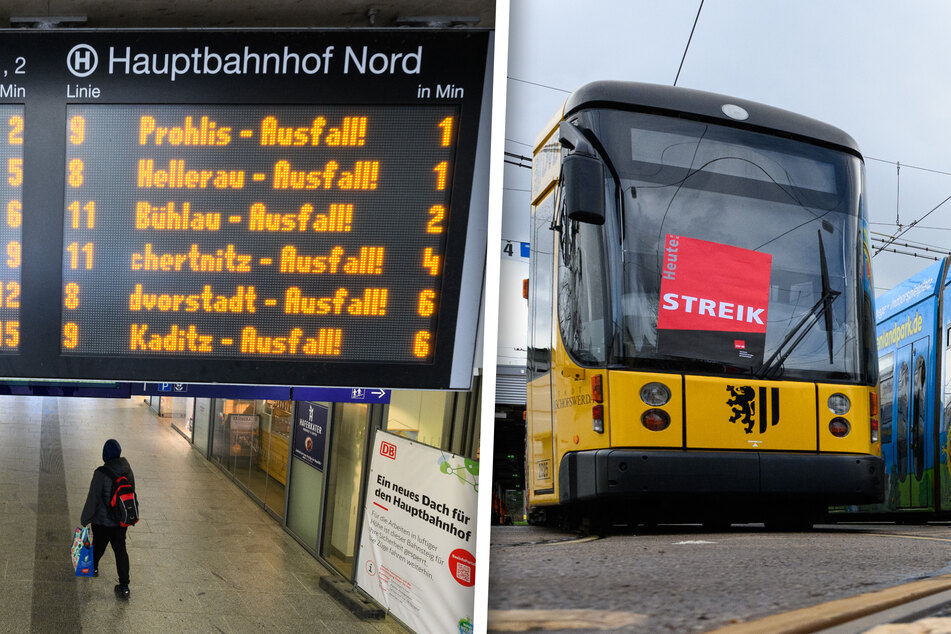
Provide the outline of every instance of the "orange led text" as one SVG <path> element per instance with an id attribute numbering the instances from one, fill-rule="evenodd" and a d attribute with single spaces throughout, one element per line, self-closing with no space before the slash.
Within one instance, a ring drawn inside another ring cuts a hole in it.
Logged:
<path id="1" fill-rule="evenodd" d="M 135 229 L 147 229 L 181 231 L 219 231 L 221 224 L 221 213 L 215 212 L 192 212 L 189 202 L 179 203 L 177 207 L 175 201 L 169 201 L 165 206 L 154 206 L 146 201 L 136 202 Z"/>
<path id="2" fill-rule="evenodd" d="M 145 145 L 152 144 L 156 146 L 164 145 L 179 146 L 220 146 L 227 145 L 231 140 L 231 127 L 217 127 L 217 123 L 206 116 L 202 116 L 197 126 L 193 124 L 192 116 L 186 116 L 183 126 L 167 127 L 159 127 L 153 117 L 147 115 L 140 118 L 138 145 Z"/>
<path id="3" fill-rule="evenodd" d="M 258 298 L 254 286 L 237 286 L 235 294 L 230 296 L 214 294 L 211 285 L 205 285 L 201 293 L 191 294 L 145 293 L 142 284 L 136 284 L 134 292 L 129 296 L 129 311 L 189 312 L 226 313 L 256 313 L 255 302 Z"/>
<path id="4" fill-rule="evenodd" d="M 171 159 L 168 163 L 168 169 L 156 169 L 154 159 L 140 159 L 138 162 L 137 187 L 141 188 L 198 189 L 240 189 L 244 187 L 245 175 L 244 170 L 210 170 L 186 169 L 184 159 Z"/>
<path id="5" fill-rule="evenodd" d="M 130 332 L 130 351 L 178 352 L 212 352 L 213 335 L 200 334 L 195 325 L 184 326 L 172 325 L 169 331 L 165 334 L 157 333 L 148 334 L 149 324 L 132 324 Z"/>
<path id="6" fill-rule="evenodd" d="M 304 337 L 303 329 L 293 328 L 288 336 L 275 337 L 258 335 L 256 327 L 249 326 L 242 329 L 240 348 L 241 353 L 273 355 L 292 354 L 302 353 L 307 355 L 320 356 L 337 356 L 341 354 L 342 330 L 337 328 L 323 328 L 319 329 L 316 337 Z"/>
<path id="7" fill-rule="evenodd" d="M 197 244 L 192 244 L 190 250 L 186 253 L 158 253 L 154 252 L 150 243 L 146 243 L 144 251 L 140 253 L 133 253 L 131 257 L 131 269 L 137 271 L 175 271 L 190 270 L 196 272 L 251 272 L 252 255 L 237 253 L 234 246 L 230 244 L 224 249 L 217 249 L 214 254 L 201 253 Z"/>
<path id="8" fill-rule="evenodd" d="M 353 204 L 331 204 L 329 214 L 314 214 L 314 207 L 310 204 L 303 204 L 298 213 L 275 213 L 267 212 L 266 207 L 263 203 L 255 203 L 250 207 L 249 226 L 249 231 L 266 231 L 303 232 L 309 229 L 315 232 L 350 232 L 353 214 Z"/>
<path id="9" fill-rule="evenodd" d="M 373 190 L 377 188 L 377 184 L 379 172 L 379 161 L 357 161 L 352 171 L 342 171 L 337 177 L 337 170 L 341 168 L 337 161 L 328 161 L 322 170 L 292 170 L 290 162 L 286 160 L 282 160 L 275 163 L 273 175 L 273 189 L 328 189 L 335 188 L 341 190 Z"/>
<path id="10" fill-rule="evenodd" d="M 344 258 L 344 248 L 340 246 L 333 247 L 329 255 L 300 255 L 295 246 L 287 245 L 281 251 L 279 272 L 284 273 L 306 273 L 321 274 L 326 273 L 333 274 L 342 273 L 350 275 L 375 275 L 382 274 L 382 267 L 384 255 L 384 247 L 361 247 L 359 256 Z"/>
<path id="11" fill-rule="evenodd" d="M 286 290 L 284 312 L 288 314 L 325 315 L 329 314 L 338 315 L 345 313 L 354 316 L 385 316 L 388 297 L 388 288 L 370 288 L 364 289 L 363 297 L 350 297 L 346 288 L 339 288 L 332 297 L 306 297 L 298 287 L 292 287 Z"/>
<path id="12" fill-rule="evenodd" d="M 314 119 L 310 126 L 300 127 L 281 127 L 276 117 L 268 116 L 261 123 L 260 146 L 312 146 L 323 145 L 331 147 L 355 147 L 364 145 L 367 125 L 367 117 L 345 117 L 341 126 L 337 128 L 327 128 L 327 119 L 321 116 Z"/>

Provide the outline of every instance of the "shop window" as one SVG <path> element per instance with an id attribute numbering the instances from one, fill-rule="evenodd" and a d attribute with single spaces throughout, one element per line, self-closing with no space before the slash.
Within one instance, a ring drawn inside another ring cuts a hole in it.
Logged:
<path id="1" fill-rule="evenodd" d="M 291 415 L 293 405 L 292 401 L 261 401 L 234 399 L 216 400 L 216 413 L 212 447 L 212 458 L 270 511 L 283 518 Z"/>
<path id="2" fill-rule="evenodd" d="M 475 377 L 472 390 L 464 392 L 402 391 L 393 391 L 386 412 L 383 429 L 388 432 L 434 447 L 472 458 L 477 458 L 480 422 L 479 418 L 480 383 Z"/>
<path id="3" fill-rule="evenodd" d="M 447 424 L 447 404 L 452 394 L 448 392 L 424 391 L 392 391 L 388 410 L 385 431 L 431 446 L 442 448 Z"/>
<path id="4" fill-rule="evenodd" d="M 366 405 L 351 403 L 335 405 L 332 417 L 328 463 L 326 501 L 320 552 L 323 559 L 348 579 L 352 579 L 356 540 L 359 529 L 360 495 L 364 470 L 364 457 L 367 443 L 368 409 Z"/>
<path id="5" fill-rule="evenodd" d="M 265 484 L 264 490 L 259 495 L 265 503 L 267 507 L 283 517 L 284 511 L 284 494 L 286 483 L 291 424 L 293 413 L 293 401 L 283 401 L 267 400 L 262 403 L 261 420 L 262 418 L 260 451 L 257 457 L 256 466 L 261 479 Z"/>

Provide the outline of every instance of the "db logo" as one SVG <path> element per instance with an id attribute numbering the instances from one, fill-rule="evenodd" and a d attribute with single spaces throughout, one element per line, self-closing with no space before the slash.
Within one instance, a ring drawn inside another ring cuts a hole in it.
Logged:
<path id="1" fill-rule="evenodd" d="M 396 458 L 397 447 L 393 444 L 385 441 L 382 441 L 380 449 L 380 453 L 382 456 L 390 458 L 395 460 Z"/>

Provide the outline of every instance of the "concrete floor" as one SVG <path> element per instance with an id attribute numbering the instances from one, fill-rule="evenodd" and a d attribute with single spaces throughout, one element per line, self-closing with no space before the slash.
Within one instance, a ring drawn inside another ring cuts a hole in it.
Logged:
<path id="1" fill-rule="evenodd" d="M 0 396 L 0 529 L 7 545 L 0 556 L 0 575 L 5 587 L 0 605 L 0 632 L 154 631 L 199 632 L 352 632 L 401 633 L 407 631 L 390 619 L 363 623 L 317 587 L 320 576 L 330 574 L 269 516 L 139 399 L 105 400 Z M 107 438 L 116 438 L 134 470 L 142 520 L 127 533 L 131 566 L 131 599 L 118 601 L 112 590 L 116 582 L 115 563 L 110 549 L 101 561 L 99 578 L 74 577 L 69 552 L 94 468 L 101 464 L 101 447 Z"/>

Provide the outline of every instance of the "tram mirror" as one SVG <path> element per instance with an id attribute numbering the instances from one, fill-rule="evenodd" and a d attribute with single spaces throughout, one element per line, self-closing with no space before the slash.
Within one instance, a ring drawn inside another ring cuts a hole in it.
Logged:
<path id="1" fill-rule="evenodd" d="M 576 154 L 572 154 L 564 157 L 562 169 L 562 193 L 567 217 L 571 220 L 597 225 L 603 225 L 605 220 L 604 203 L 604 177 L 602 164 L 598 159 Z"/>

